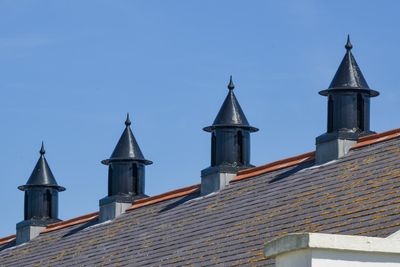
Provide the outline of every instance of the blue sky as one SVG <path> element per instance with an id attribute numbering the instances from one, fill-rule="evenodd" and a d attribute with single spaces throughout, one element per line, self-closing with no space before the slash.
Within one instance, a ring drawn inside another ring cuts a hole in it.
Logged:
<path id="1" fill-rule="evenodd" d="M 40 142 L 44 140 L 50 166 L 59 183 L 68 189 L 60 194 L 60 218 L 67 219 L 98 210 L 98 200 L 106 195 L 107 168 L 99 162 L 109 157 L 123 129 L 126 111 L 131 113 L 133 131 L 146 157 L 155 162 L 146 169 L 146 193 L 152 195 L 200 182 L 200 170 L 209 166 L 210 138 L 201 128 L 211 124 L 227 92 L 226 85 L 232 73 L 236 86 L 235 92 L 250 123 L 261 130 L 252 135 L 252 163 L 258 165 L 313 150 L 315 137 L 323 133 L 326 126 L 326 99 L 317 92 L 327 88 L 343 56 L 346 34 L 351 33 L 354 54 L 370 87 L 382 92 L 380 96 L 372 100 L 371 129 L 379 132 L 399 127 L 398 116 L 400 109 L 400 59 L 399 2 L 393 1 L 185 1 L 28 1 L 0 0 L 0 108 L 1 134 L 0 203 L 1 215 L 0 236 L 14 233 L 16 223 L 23 219 L 23 193 L 16 188 L 26 182 L 39 156 Z"/>

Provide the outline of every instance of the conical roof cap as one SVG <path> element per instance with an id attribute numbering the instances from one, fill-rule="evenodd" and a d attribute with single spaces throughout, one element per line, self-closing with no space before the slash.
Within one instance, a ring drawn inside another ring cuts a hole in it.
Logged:
<path id="1" fill-rule="evenodd" d="M 367 91 L 370 95 L 372 97 L 379 95 L 377 91 L 370 89 L 351 51 L 353 46 L 352 46 L 349 35 L 345 46 L 346 50 L 345 56 L 340 64 L 338 69 L 328 89 L 324 90 L 319 93 L 322 95 L 328 95 L 329 91 L 350 90 L 352 91 L 357 90 Z"/>
<path id="2" fill-rule="evenodd" d="M 26 184 L 22 186 L 17 187 L 23 191 L 27 190 L 30 187 L 53 187 L 57 189 L 59 191 L 63 191 L 66 189 L 63 187 L 58 185 L 45 157 L 45 151 L 44 146 L 42 141 L 42 145 L 40 151 L 40 156 L 37 162 L 33 171 Z"/>
<path id="3" fill-rule="evenodd" d="M 151 161 L 145 159 L 141 150 L 132 132 L 130 127 L 131 123 L 128 112 L 125 124 L 125 128 L 112 154 L 110 158 L 101 162 L 107 165 L 111 162 L 122 161 L 138 161 L 142 162 L 147 165 L 152 164 Z"/>
<path id="4" fill-rule="evenodd" d="M 204 128 L 205 131 L 209 132 L 216 128 L 221 127 L 238 127 L 247 128 L 253 132 L 258 131 L 258 129 L 254 127 L 250 126 L 250 125 L 233 91 L 235 87 L 232 80 L 232 75 L 228 86 L 229 91 L 212 125 Z"/>

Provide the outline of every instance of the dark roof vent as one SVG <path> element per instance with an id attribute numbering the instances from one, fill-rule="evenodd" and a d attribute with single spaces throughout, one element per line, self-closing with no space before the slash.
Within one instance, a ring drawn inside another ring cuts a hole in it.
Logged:
<path id="1" fill-rule="evenodd" d="M 234 84 L 231 75 L 228 87 L 229 91 L 212 125 L 204 128 L 204 131 L 211 132 L 211 162 L 210 167 L 202 171 L 202 183 L 201 188 L 202 194 L 206 194 L 217 191 L 227 186 L 229 182 L 236 174 L 238 170 L 247 168 L 252 166 L 250 163 L 250 133 L 258 131 L 258 129 L 250 125 L 234 93 Z"/>
<path id="2" fill-rule="evenodd" d="M 353 47 L 348 36 L 346 46 L 345 44 L 346 51 L 345 55 L 328 89 L 318 92 L 322 95 L 328 97 L 328 113 L 327 132 L 316 138 L 316 163 L 321 164 L 345 156 L 353 144 L 357 142 L 358 138 L 373 133 L 370 129 L 370 98 L 379 95 L 379 92 L 369 88 L 367 83 L 351 51 Z"/>
<path id="3" fill-rule="evenodd" d="M 131 122 L 128 112 L 125 124 L 125 128 L 110 158 L 102 161 L 103 164 L 108 165 L 109 169 L 108 174 L 108 195 L 104 198 L 100 200 L 100 221 L 106 221 L 115 218 L 124 212 L 127 208 L 131 206 L 134 200 L 146 197 L 145 192 L 145 165 L 149 165 L 153 163 L 145 158 L 131 130 Z"/>
<path id="4" fill-rule="evenodd" d="M 59 221 L 58 216 L 58 192 L 65 191 L 64 187 L 58 185 L 45 157 L 45 149 L 42 141 L 39 159 L 31 175 L 26 184 L 17 188 L 25 192 L 24 221 L 17 224 L 17 236 L 16 241 L 18 244 L 26 242 L 35 237 L 43 230 L 46 225 Z"/>

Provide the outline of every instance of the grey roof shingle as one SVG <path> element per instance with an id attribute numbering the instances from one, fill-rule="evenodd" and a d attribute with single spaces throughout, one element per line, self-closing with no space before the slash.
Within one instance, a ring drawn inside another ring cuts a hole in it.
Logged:
<path id="1" fill-rule="evenodd" d="M 314 168 L 310 162 L 304 162 L 298 165 L 267 173 L 232 183 L 229 187 L 217 193 L 201 198 L 198 192 L 132 210 L 109 223 L 97 224 L 93 221 L 42 234 L 25 244 L 14 248 L 11 244 L 0 246 L 0 266 L 264 266 L 272 264 L 274 260 L 263 258 L 263 247 L 265 242 L 287 233 L 304 232 L 315 232 L 385 237 L 400 229 L 400 138 L 353 150 L 345 157 L 331 164 Z"/>

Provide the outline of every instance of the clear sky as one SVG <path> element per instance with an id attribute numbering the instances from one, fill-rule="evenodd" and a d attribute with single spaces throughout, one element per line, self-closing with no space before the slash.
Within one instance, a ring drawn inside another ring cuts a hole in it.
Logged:
<path id="1" fill-rule="evenodd" d="M 130 112 L 133 131 L 145 156 L 155 162 L 146 169 L 146 193 L 152 195 L 200 182 L 200 170 L 210 165 L 210 135 L 201 129 L 212 123 L 227 92 L 226 86 L 230 75 L 234 77 L 236 95 L 250 123 L 261 130 L 252 135 L 252 163 L 257 165 L 314 150 L 315 137 L 326 131 L 326 99 L 317 92 L 327 88 L 343 56 L 346 34 L 351 33 L 354 54 L 370 87 L 382 93 L 372 100 L 371 129 L 379 132 L 399 127 L 400 97 L 400 21 L 398 1 L 218 1 L 212 0 L 190 1 L 121 1 L 117 0 L 101 1 L 30 1 L 0 0 L 0 117 L 1 125 L 0 212 L 1 216 L 0 237 L 15 233 L 15 224 L 23 219 L 23 193 L 16 188 L 26 182 L 39 156 L 40 142 L 44 140 L 49 164 L 59 184 L 68 189 L 60 194 L 59 213 L 63 220 L 98 210 L 98 200 L 106 195 L 107 167 L 99 162 L 109 157 L 123 129 L 126 112 Z"/>

